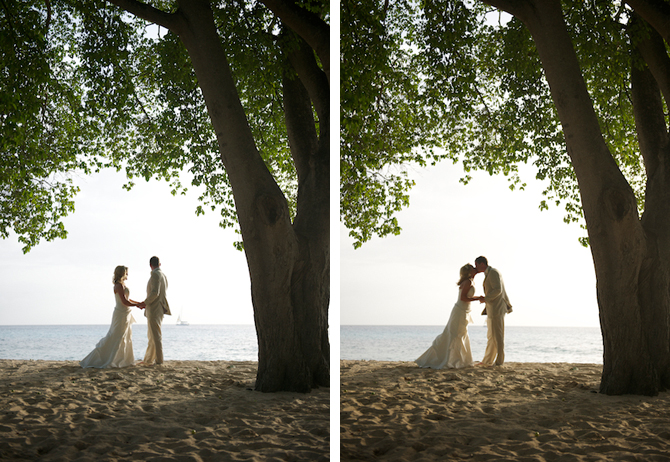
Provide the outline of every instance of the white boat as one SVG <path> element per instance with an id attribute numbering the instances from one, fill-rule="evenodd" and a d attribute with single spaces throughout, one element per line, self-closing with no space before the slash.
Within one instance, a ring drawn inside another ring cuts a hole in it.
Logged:
<path id="1" fill-rule="evenodd" d="M 181 319 L 181 313 L 178 317 L 177 321 L 177 325 L 180 326 L 188 326 L 189 324 L 189 322 Z"/>

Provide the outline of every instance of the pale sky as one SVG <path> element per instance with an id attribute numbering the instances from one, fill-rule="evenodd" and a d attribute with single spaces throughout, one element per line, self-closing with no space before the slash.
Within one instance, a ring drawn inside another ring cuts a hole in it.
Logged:
<path id="1" fill-rule="evenodd" d="M 457 281 L 460 267 L 482 255 L 501 273 L 514 310 L 506 319 L 507 326 L 599 326 L 594 269 L 590 250 L 579 245 L 578 238 L 587 234 L 576 224 L 568 225 L 563 222 L 564 209 L 554 206 L 548 211 L 539 211 L 543 187 L 535 178 L 530 167 L 524 167 L 522 178 L 528 185 L 525 191 L 510 191 L 506 178 L 479 172 L 471 173 L 473 179 L 467 187 L 457 181 L 464 175 L 460 165 L 444 162 L 436 166 L 412 171 L 417 185 L 410 191 L 410 207 L 397 215 L 402 231 L 399 236 L 376 237 L 355 251 L 347 230 L 341 224 L 341 325 L 445 325 L 458 295 Z M 486 325 L 478 302 L 471 306 L 474 325 Z M 476 294 L 482 294 L 483 274 L 475 277 Z"/>
<path id="2" fill-rule="evenodd" d="M 130 290 L 130 299 L 141 301 L 146 297 L 146 286 L 150 273 L 149 258 L 158 255 L 169 282 L 167 294 L 173 316 L 164 318 L 164 323 L 175 323 L 180 312 L 192 324 L 253 324 L 249 274 L 244 253 L 236 250 L 232 244 L 241 238 L 230 229 L 223 230 L 218 225 L 218 212 L 196 217 L 197 195 L 195 191 L 185 196 L 172 196 L 166 182 L 138 180 L 137 186 L 130 193 L 120 188 L 126 182 L 124 174 L 109 170 L 98 174 L 76 179 L 82 190 L 75 199 L 76 211 L 63 221 L 69 233 L 68 239 L 41 243 L 27 254 L 23 254 L 15 236 L 0 242 L 0 325 L 51 324 L 109 324 L 115 303 L 112 280 L 114 268 L 122 264 L 130 269 L 126 285 Z M 139 323 L 146 323 L 143 312 L 135 309 L 134 316 Z"/>
<path id="3" fill-rule="evenodd" d="M 562 223 L 563 210 L 556 207 L 540 213 L 541 185 L 529 174 L 523 177 L 528 184 L 527 191 L 510 191 L 504 178 L 477 172 L 468 187 L 457 182 L 463 173 L 459 165 L 446 163 L 413 171 L 417 184 L 410 193 L 410 207 L 397 215 L 403 230 L 400 236 L 376 238 L 354 251 L 346 230 L 340 223 L 340 255 L 337 259 L 337 243 L 333 243 L 331 316 L 346 324 L 444 325 L 457 296 L 458 269 L 481 254 L 502 273 L 515 312 L 507 317 L 507 325 L 544 326 L 599 326 L 594 271 L 590 252 L 576 241 L 584 232 L 579 226 Z M 240 236 L 218 227 L 217 213 L 196 217 L 197 194 L 173 197 L 166 183 L 141 181 L 130 193 L 122 189 L 124 174 L 110 171 L 79 179 L 82 191 L 76 198 L 76 212 L 64 221 L 70 234 L 68 239 L 41 243 L 25 256 L 15 237 L 0 241 L 0 325 L 33 324 L 109 324 L 114 304 L 111 279 L 115 265 L 128 265 L 131 298 L 143 300 L 150 271 L 147 259 L 158 254 L 170 283 L 168 295 L 174 316 L 163 322 L 173 323 L 180 312 L 192 324 L 254 324 L 246 257 L 231 245 Z M 484 325 L 484 319 L 473 306 L 475 324 Z M 475 282 L 479 294 L 483 277 L 478 275 Z M 136 320 L 146 321 L 138 310 Z"/>

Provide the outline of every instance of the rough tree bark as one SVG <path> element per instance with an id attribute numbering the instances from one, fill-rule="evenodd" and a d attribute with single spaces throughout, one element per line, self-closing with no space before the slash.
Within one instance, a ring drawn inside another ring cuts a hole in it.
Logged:
<path id="1" fill-rule="evenodd" d="M 328 77 L 318 67 L 312 50 L 305 41 L 298 40 L 300 47 L 287 53 L 296 75 L 285 72 L 283 88 L 287 126 L 290 146 L 298 176 L 298 206 L 293 228 L 298 240 L 299 254 L 292 280 L 292 300 L 297 319 L 302 351 L 307 361 L 316 383 L 325 385 L 329 383 L 329 363 L 328 316 L 330 265 L 329 253 L 330 199 L 329 137 L 330 107 Z M 317 137 L 312 114 L 312 100 L 319 119 L 320 133 Z"/>
<path id="2" fill-rule="evenodd" d="M 670 309 L 668 267 L 670 244 L 667 228 L 670 186 L 667 181 L 669 164 L 667 130 L 658 123 L 658 85 L 653 91 L 648 88 L 649 71 L 633 73 L 637 125 L 645 163 L 649 176 L 644 217 L 639 218 L 634 193 L 616 164 L 602 136 L 599 125 L 563 16 L 559 0 L 493 0 L 486 2 L 515 16 L 525 24 L 535 42 L 564 132 L 568 154 L 576 174 L 596 273 L 599 310 L 604 347 L 604 364 L 600 391 L 607 394 L 634 394 L 653 395 L 670 386 L 668 366 L 670 357 L 668 337 Z M 648 111 L 650 104 L 653 108 L 646 118 L 637 116 Z"/>
<path id="3" fill-rule="evenodd" d="M 133 0 L 110 0 L 133 14 L 167 28 L 179 36 L 189 53 L 217 137 L 222 161 L 231 184 L 250 274 L 253 308 L 259 347 L 259 360 L 256 390 L 265 392 L 284 391 L 308 392 L 315 387 L 329 385 L 329 348 L 327 319 L 329 298 L 329 122 L 329 92 L 327 78 L 316 64 L 311 46 L 301 48 L 303 56 L 290 79 L 285 79 L 284 92 L 289 140 L 298 175 L 298 214 L 292 224 L 286 199 L 259 154 L 236 89 L 221 40 L 217 32 L 209 0 L 181 0 L 177 12 L 169 14 Z M 316 133 L 311 103 L 318 112 L 320 133 Z"/>
<path id="4" fill-rule="evenodd" d="M 663 39 L 655 30 L 651 30 L 649 36 L 638 43 L 633 55 L 642 59 L 633 62 L 631 73 L 633 105 L 638 137 L 647 177 L 645 196 L 645 209 L 641 219 L 641 225 L 645 235 L 646 246 L 642 270 L 640 274 L 639 301 L 642 308 L 643 320 L 652 361 L 659 375 L 659 391 L 670 386 L 670 232 L 670 143 L 661 94 L 665 96 L 666 102 L 670 102 L 670 63 Z M 632 43 L 637 39 L 631 38 Z"/>

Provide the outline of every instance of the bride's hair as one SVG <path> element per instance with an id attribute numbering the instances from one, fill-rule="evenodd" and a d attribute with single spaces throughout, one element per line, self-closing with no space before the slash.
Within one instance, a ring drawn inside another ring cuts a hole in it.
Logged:
<path id="1" fill-rule="evenodd" d="M 126 273 L 128 269 L 127 267 L 120 265 L 115 268 L 114 273 L 113 283 L 115 284 L 122 281 L 125 277 Z"/>
<path id="2" fill-rule="evenodd" d="M 473 268 L 474 270 L 474 266 L 469 263 L 460 268 L 460 278 L 457 284 L 459 286 L 465 281 L 469 279 L 470 279 L 470 273 Z"/>

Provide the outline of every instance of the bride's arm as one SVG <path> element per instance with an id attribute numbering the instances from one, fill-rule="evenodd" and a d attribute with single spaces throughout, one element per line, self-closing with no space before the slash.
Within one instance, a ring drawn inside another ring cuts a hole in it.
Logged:
<path id="1" fill-rule="evenodd" d="M 471 281 L 469 280 L 465 280 L 461 286 L 461 290 L 460 299 L 461 301 L 468 302 L 480 300 L 481 297 L 477 297 L 471 298 L 467 296 L 469 290 L 472 285 Z"/>
<path id="2" fill-rule="evenodd" d="M 120 283 L 116 283 L 114 286 L 114 292 L 118 293 L 120 297 L 122 303 L 126 306 L 136 306 L 139 304 L 136 302 L 134 302 L 126 298 L 125 291 L 124 293 L 123 287 Z"/>

